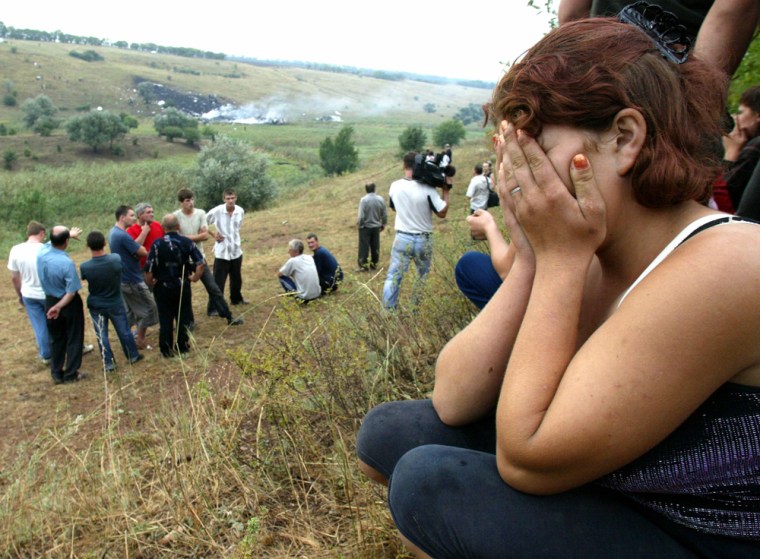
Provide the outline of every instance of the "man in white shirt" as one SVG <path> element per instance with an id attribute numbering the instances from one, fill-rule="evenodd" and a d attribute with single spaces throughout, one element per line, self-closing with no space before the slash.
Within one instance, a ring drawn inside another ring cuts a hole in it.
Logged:
<path id="1" fill-rule="evenodd" d="M 49 337 L 46 320 L 45 301 L 45 294 L 42 288 L 37 271 L 37 257 L 44 244 L 46 229 L 41 223 L 31 220 L 27 226 L 27 241 L 13 246 L 10 252 L 7 266 L 12 275 L 12 283 L 17 294 L 19 302 L 25 308 L 34 332 L 40 358 L 44 364 L 48 364 L 51 356 Z"/>
<path id="2" fill-rule="evenodd" d="M 288 249 L 289 259 L 277 272 L 281 285 L 286 292 L 295 294 L 296 299 L 304 303 L 319 297 L 322 292 L 317 269 L 312 256 L 303 254 L 304 248 L 303 242 L 298 239 L 293 239 L 289 242 Z"/>
<path id="3" fill-rule="evenodd" d="M 244 209 L 236 204 L 237 198 L 236 192 L 232 189 L 226 189 L 223 194 L 224 204 L 218 205 L 207 213 L 207 223 L 216 227 L 213 236 L 216 241 L 214 248 L 214 255 L 213 276 L 222 293 L 224 293 L 227 277 L 230 279 L 230 304 L 235 305 L 243 305 L 247 304 L 241 293 L 242 283 L 242 269 L 243 253 L 240 234 L 240 230 L 245 213 Z"/>
<path id="4" fill-rule="evenodd" d="M 205 210 L 195 208 L 195 202 L 194 193 L 188 189 L 181 189 L 178 193 L 178 198 L 181 208 L 173 213 L 179 222 L 180 233 L 193 241 L 200 252 L 204 257 L 202 243 L 209 238 L 208 224 Z M 209 300 L 206 313 L 210 316 L 218 316 L 226 319 L 229 325 L 236 326 L 243 324 L 243 318 L 234 318 L 208 266 L 204 266 L 201 280 L 209 296 Z M 193 317 L 190 327 L 192 331 L 195 322 Z"/>
<path id="5" fill-rule="evenodd" d="M 396 213 L 395 223 L 396 235 L 391 254 L 391 261 L 383 290 L 383 306 L 387 309 L 395 309 L 397 305 L 401 282 L 410 262 L 414 261 L 419 277 L 412 294 L 413 305 L 419 300 L 420 290 L 429 271 L 432 261 L 432 214 L 444 219 L 448 210 L 449 189 L 444 186 L 440 195 L 434 187 L 412 179 L 416 155 L 413 151 L 405 155 L 403 160 L 404 178 L 393 182 L 389 191 L 390 206 Z"/>
<path id="6" fill-rule="evenodd" d="M 480 164 L 476 164 L 473 172 L 473 176 L 467 188 L 466 195 L 470 200 L 470 215 L 479 209 L 485 210 L 487 208 L 489 193 L 488 186 L 488 182 L 486 178 L 483 174 L 483 166 Z"/>

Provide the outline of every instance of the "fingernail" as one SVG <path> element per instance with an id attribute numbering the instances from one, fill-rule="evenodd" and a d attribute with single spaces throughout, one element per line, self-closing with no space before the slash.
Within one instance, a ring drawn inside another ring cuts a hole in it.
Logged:
<path id="1" fill-rule="evenodd" d="M 585 155 L 581 154 L 576 154 L 578 155 L 574 156 L 572 162 L 575 169 L 579 170 L 583 170 L 588 168 L 589 164 L 588 160 Z"/>

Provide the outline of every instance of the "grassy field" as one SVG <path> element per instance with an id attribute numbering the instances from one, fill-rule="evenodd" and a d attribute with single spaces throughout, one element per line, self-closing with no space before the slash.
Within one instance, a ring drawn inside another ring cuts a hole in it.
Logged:
<path id="1" fill-rule="evenodd" d="M 196 285 L 193 302 L 197 319 L 193 350 L 185 359 L 162 359 L 156 349 L 146 350 L 146 360 L 106 375 L 96 354 L 85 355 L 83 367 L 90 377 L 74 385 L 53 386 L 49 371 L 36 360 L 31 329 L 9 281 L 0 282 L 0 373 L 3 379 L 0 402 L 5 413 L 0 429 L 0 557 L 151 558 L 155 557 L 308 558 L 405 558 L 386 509 L 384 492 L 359 476 L 354 455 L 355 433 L 366 410 L 383 400 L 422 397 L 431 389 L 433 364 L 442 344 L 468 321 L 475 309 L 457 292 L 453 277 L 454 262 L 466 250 L 484 248 L 471 242 L 464 218 L 468 214 L 464 194 L 472 166 L 490 156 L 484 131 L 474 126 L 454 155 L 458 170 L 448 218 L 436 222 L 434 264 L 422 303 L 414 313 L 407 306 L 415 271 L 405 277 L 399 314 L 391 316 L 382 311 L 379 299 L 393 237 L 392 227 L 382 237 L 381 269 L 374 276 L 354 272 L 357 249 L 356 210 L 365 182 L 374 181 L 384 197 L 391 182 L 402 175 L 396 139 L 406 125 L 419 123 L 430 131 L 443 115 L 399 111 L 352 120 L 361 163 L 359 171 L 340 177 L 321 177 L 316 152 L 323 137 L 336 134 L 342 124 L 308 120 L 285 126 L 219 126 L 220 130 L 267 154 L 282 194 L 269 209 L 247 214 L 244 226 L 244 295 L 252 304 L 233 308 L 245 318 L 245 326 L 230 329 L 221 319 L 205 317 L 206 293 Z M 32 151 L 13 172 L 2 171 L 1 191 L 12 226 L 0 233 L 2 253 L 23 239 L 23 223 L 30 218 L 108 230 L 116 204 L 151 200 L 159 216 L 176 208 L 175 191 L 188 184 L 198 149 L 154 138 L 149 120 L 143 119 L 120 156 L 93 156 L 56 133 L 50 139 L 22 134 L 0 138 L 0 146 Z M 287 257 L 287 241 L 315 231 L 348 272 L 339 291 L 304 308 L 284 299 L 274 274 Z M 342 83 L 343 77 L 296 70 L 267 70 L 275 79 L 359 98 L 368 96 L 367 78 L 352 78 L 361 85 Z M 66 56 L 66 46 L 18 43 L 15 54 L 0 44 L 0 60 L 55 67 L 65 76 L 65 64 L 87 64 Z M 169 71 L 149 55 L 106 50 L 107 61 L 125 54 L 124 66 L 142 64 L 141 72 L 154 79 Z M 202 76 L 241 85 L 245 78 L 219 78 L 233 69 L 225 63 L 203 62 Z M 450 98 L 426 84 L 418 102 Z M 77 265 L 89 257 L 82 244 L 74 242 L 70 251 Z M 198 77 L 179 73 L 171 81 L 199 85 Z M 14 122 L 18 114 L 2 108 L 0 121 Z M 252 95 L 233 85 L 225 95 Z M 150 328 L 148 342 L 157 347 L 157 328 Z M 85 341 L 95 342 L 88 316 Z M 82 99 L 72 97 L 63 103 L 76 107 Z M 100 78 L 87 74 L 82 84 Z M 13 83 L 25 83 L 16 72 Z"/>

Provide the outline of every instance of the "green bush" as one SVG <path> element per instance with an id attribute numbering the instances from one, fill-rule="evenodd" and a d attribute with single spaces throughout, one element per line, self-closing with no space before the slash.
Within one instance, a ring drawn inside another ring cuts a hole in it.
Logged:
<path id="1" fill-rule="evenodd" d="M 466 132 L 462 123 L 460 120 L 453 119 L 443 122 L 434 129 L 433 138 L 434 143 L 439 146 L 444 146 L 445 144 L 458 145 L 460 141 L 464 139 L 466 135 Z"/>
<path id="2" fill-rule="evenodd" d="M 416 152 L 421 152 L 427 142 L 427 136 L 420 126 L 408 126 L 398 138 L 401 155 L 411 151 Z"/>
<path id="3" fill-rule="evenodd" d="M 353 127 L 349 126 L 345 126 L 340 130 L 334 142 L 330 136 L 320 143 L 319 152 L 321 166 L 327 175 L 341 175 L 345 173 L 355 171 L 358 167 L 358 152 L 352 139 Z"/>

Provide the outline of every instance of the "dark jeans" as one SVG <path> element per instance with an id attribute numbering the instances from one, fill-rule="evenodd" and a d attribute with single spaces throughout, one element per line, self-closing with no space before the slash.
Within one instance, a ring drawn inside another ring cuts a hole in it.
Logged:
<path id="1" fill-rule="evenodd" d="M 233 260 L 214 259 L 213 276 L 222 294 L 224 293 L 227 278 L 229 275 L 230 283 L 230 302 L 234 305 L 239 304 L 243 302 L 243 297 L 241 292 L 242 284 L 242 273 L 241 275 L 243 256 Z"/>
<path id="2" fill-rule="evenodd" d="M 187 328 L 191 321 L 191 299 L 189 282 L 185 282 L 183 286 L 171 287 L 166 287 L 158 283 L 153 290 L 159 316 L 159 345 L 162 355 L 166 357 L 174 355 L 175 349 L 181 353 L 188 352 L 190 348 Z M 175 345 L 174 333 L 175 321 L 177 326 L 176 344 Z"/>
<path id="3" fill-rule="evenodd" d="M 231 318 L 232 314 L 221 290 L 215 279 L 209 266 L 205 266 L 201 279 L 209 298 L 207 306 L 207 313 L 211 313 L 212 309 L 216 311 L 220 317 L 227 318 Z"/>
<path id="4" fill-rule="evenodd" d="M 82 361 L 82 352 L 84 340 L 84 310 L 81 297 L 77 293 L 67 306 L 62 308 L 57 319 L 47 319 L 47 326 L 50 338 L 51 356 L 51 372 L 54 382 L 67 382 L 75 380 Z M 46 312 L 61 299 L 47 295 L 45 302 L 45 308 Z"/>
<path id="5" fill-rule="evenodd" d="M 458 261 L 455 268 L 455 277 L 457 285 L 464 295 L 480 309 L 482 309 L 502 284 L 502 280 L 494 268 L 492 264 L 490 255 L 475 251 L 465 253 Z"/>
<path id="6" fill-rule="evenodd" d="M 138 356 L 138 350 L 132 334 L 124 305 L 120 303 L 108 308 L 90 307 L 89 310 L 98 344 L 101 357 L 106 368 L 112 367 L 114 358 L 109 339 L 108 328 L 109 319 L 113 325 L 128 363 L 134 361 Z"/>
<path id="7" fill-rule="evenodd" d="M 380 241 L 380 234 L 381 230 L 378 226 L 377 228 L 359 228 L 359 245 L 358 264 L 360 268 L 368 268 L 375 269 L 379 261 Z"/>
<path id="8" fill-rule="evenodd" d="M 390 478 L 388 501 L 393 518 L 402 534 L 434 558 L 590 558 L 684 559 L 758 556 L 760 542 L 710 535 L 679 525 L 636 504 L 625 496 L 591 485 L 555 495 L 541 496 L 529 495 L 512 489 L 499 477 L 495 455 L 495 428 L 493 417 L 465 427 L 453 428 L 442 424 L 429 400 L 385 403 L 371 410 L 365 418 L 357 438 L 357 452 L 360 459 Z"/>

